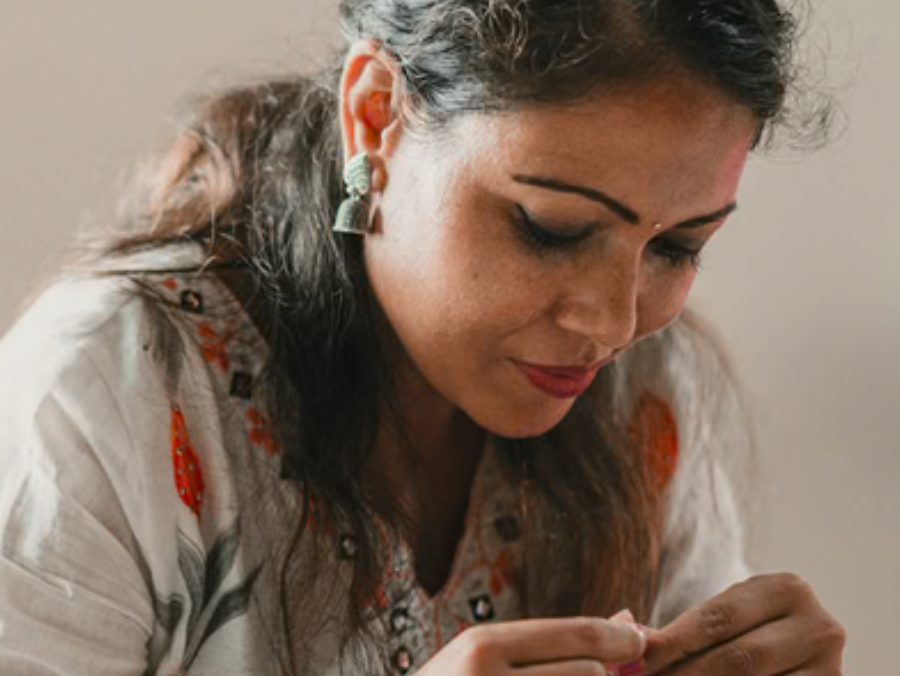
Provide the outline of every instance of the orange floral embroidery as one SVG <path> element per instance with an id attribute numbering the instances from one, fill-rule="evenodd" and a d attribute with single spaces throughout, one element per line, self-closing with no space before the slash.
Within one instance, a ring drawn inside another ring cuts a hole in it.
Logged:
<path id="1" fill-rule="evenodd" d="M 327 507 L 324 500 L 317 493 L 312 493 L 309 504 L 309 510 L 306 517 L 305 529 L 311 530 L 315 530 L 325 535 L 334 536 L 337 531 L 328 513 Z"/>
<path id="2" fill-rule="evenodd" d="M 274 441 L 270 432 L 266 418 L 255 408 L 249 407 L 246 412 L 246 416 L 250 427 L 249 436 L 251 441 L 254 445 L 259 446 L 269 455 L 274 455 L 276 452 Z"/>
<path id="3" fill-rule="evenodd" d="M 631 425 L 632 438 L 646 450 L 651 474 L 659 489 L 664 489 L 671 482 L 677 468 L 679 452 L 679 445 L 677 425 L 673 412 L 666 402 L 654 395 L 647 393 L 641 399 Z"/>
<path id="4" fill-rule="evenodd" d="M 500 553 L 494 562 L 491 566 L 490 585 L 490 591 L 495 596 L 499 595 L 505 587 L 512 583 L 514 562 L 511 552 L 507 550 Z"/>
<path id="5" fill-rule="evenodd" d="M 359 593 L 359 602 L 364 608 L 373 610 L 379 612 L 386 610 L 390 605 L 384 585 L 379 585 L 372 598 L 366 598 L 361 589 Z"/>
<path id="6" fill-rule="evenodd" d="M 205 483 L 198 458 L 188 436 L 183 414 L 177 406 L 173 406 L 171 410 L 171 430 L 172 456 L 176 489 L 181 500 L 195 515 L 199 517 L 205 497 Z"/>
<path id="7" fill-rule="evenodd" d="M 200 338 L 200 346 L 204 359 L 209 363 L 216 364 L 223 370 L 228 370 L 230 363 L 226 348 L 226 340 L 220 337 L 217 332 L 211 324 L 207 322 L 202 322 L 198 324 L 198 330 Z"/>

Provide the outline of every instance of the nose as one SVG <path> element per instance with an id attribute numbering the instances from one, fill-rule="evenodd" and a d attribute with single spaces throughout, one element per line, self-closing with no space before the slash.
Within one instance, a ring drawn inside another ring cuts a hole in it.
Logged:
<path id="1" fill-rule="evenodd" d="M 607 259 L 592 272 L 574 276 L 557 306 L 554 319 L 557 325 L 566 331 L 583 336 L 612 350 L 624 348 L 633 341 L 638 327 L 638 306 L 640 279 L 640 267 L 637 261 L 625 261 L 615 264 Z"/>

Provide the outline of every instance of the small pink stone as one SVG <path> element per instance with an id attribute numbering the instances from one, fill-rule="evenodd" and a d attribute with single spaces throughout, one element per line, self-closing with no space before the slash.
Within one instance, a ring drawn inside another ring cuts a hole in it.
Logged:
<path id="1" fill-rule="evenodd" d="M 645 672 L 646 668 L 646 663 L 642 661 L 637 662 L 626 665 L 619 665 L 617 672 L 617 676 L 639 676 Z"/>

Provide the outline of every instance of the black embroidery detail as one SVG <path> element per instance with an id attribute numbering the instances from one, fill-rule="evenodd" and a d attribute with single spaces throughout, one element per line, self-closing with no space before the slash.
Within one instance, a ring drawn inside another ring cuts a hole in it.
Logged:
<path id="1" fill-rule="evenodd" d="M 339 544 L 339 555 L 341 559 L 350 560 L 356 558 L 359 548 L 355 538 L 350 535 L 345 535 L 340 537 Z"/>
<path id="2" fill-rule="evenodd" d="M 495 530 L 503 541 L 509 543 L 519 540 L 521 534 L 518 521 L 514 516 L 503 516 L 497 518 L 494 522 Z"/>
<path id="3" fill-rule="evenodd" d="M 408 649 L 403 646 L 394 653 L 392 658 L 392 662 L 395 669 L 401 674 L 405 674 L 409 672 L 413 665 L 412 655 Z"/>
<path id="4" fill-rule="evenodd" d="M 397 608 L 391 613 L 390 624 L 392 631 L 396 634 L 400 634 L 406 631 L 411 625 L 411 619 L 408 610 L 404 608 Z"/>
<path id="5" fill-rule="evenodd" d="M 254 380 L 252 376 L 243 372 L 235 372 L 232 377 L 230 388 L 230 396 L 247 400 L 251 400 L 254 384 Z"/>
<path id="6" fill-rule="evenodd" d="M 180 300 L 180 305 L 183 310 L 195 314 L 203 314 L 205 310 L 204 300 L 202 295 L 192 290 L 186 290 L 181 293 Z"/>
<path id="7" fill-rule="evenodd" d="M 475 623 L 476 622 L 484 622 L 494 619 L 495 615 L 494 607 L 490 597 L 486 595 L 470 598 L 469 603 Z"/>

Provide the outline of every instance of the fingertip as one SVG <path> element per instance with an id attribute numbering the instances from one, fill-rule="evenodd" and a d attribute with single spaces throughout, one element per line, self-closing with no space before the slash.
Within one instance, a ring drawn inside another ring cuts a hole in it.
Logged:
<path id="1" fill-rule="evenodd" d="M 640 625 L 635 624 L 631 625 L 638 635 L 640 642 L 640 654 L 643 655 L 647 648 L 649 635 L 647 628 Z"/>
<path id="2" fill-rule="evenodd" d="M 626 624 L 625 626 L 637 640 L 637 647 L 632 639 L 628 641 L 627 655 L 623 653 L 622 657 L 626 657 L 630 661 L 641 659 L 644 655 L 646 651 L 648 643 L 648 635 L 635 624 Z"/>
<path id="3" fill-rule="evenodd" d="M 610 618 L 611 621 L 624 622 L 631 624 L 635 624 L 635 619 L 632 613 L 629 608 L 624 608 L 618 612 Z"/>

